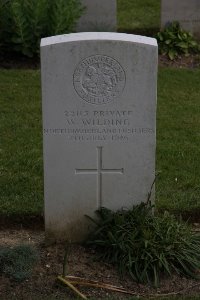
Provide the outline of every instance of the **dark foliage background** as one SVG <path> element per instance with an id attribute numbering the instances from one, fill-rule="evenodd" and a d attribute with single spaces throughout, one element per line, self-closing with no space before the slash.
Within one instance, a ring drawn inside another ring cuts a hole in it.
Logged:
<path id="1" fill-rule="evenodd" d="M 17 52 L 29 57 L 32 57 L 39 54 L 40 38 L 61 34 L 69 33 L 74 31 L 76 23 L 83 11 L 83 7 L 81 5 L 80 0 L 7 0 L 0 0 L 0 49 L 1 53 L 10 52 Z"/>

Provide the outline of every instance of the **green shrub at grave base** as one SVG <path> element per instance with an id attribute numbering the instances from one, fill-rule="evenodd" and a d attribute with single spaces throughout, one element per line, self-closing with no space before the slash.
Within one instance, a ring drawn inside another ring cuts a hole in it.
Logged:
<path id="1" fill-rule="evenodd" d="M 0 248 L 0 275 L 4 274 L 9 277 L 14 279 L 15 280 L 20 282 L 30 277 L 33 266 L 34 266 L 38 259 L 38 255 L 35 249 L 28 245 L 19 245 L 12 248 L 4 247 Z"/>
<path id="2" fill-rule="evenodd" d="M 0 0 L 0 48 L 1 52 L 10 51 L 14 51 L 29 57 L 40 54 L 39 53 L 40 38 L 61 34 L 73 32 L 77 21 L 81 15 L 83 11 L 80 0 L 7 0 Z"/>
<path id="3" fill-rule="evenodd" d="M 159 52 L 162 54 L 166 55 L 172 60 L 173 60 L 180 55 L 183 55 L 188 56 L 195 53 L 200 53 L 200 46 L 191 33 L 187 31 L 183 30 L 178 22 L 171 22 L 164 30 L 157 33 L 156 37 L 158 42 L 159 48 Z"/>
<path id="4" fill-rule="evenodd" d="M 143 283 L 152 283 L 158 287 L 161 275 L 171 275 L 173 272 L 195 278 L 197 277 L 197 271 L 200 267 L 200 235 L 194 233 L 190 227 L 185 223 L 181 221 L 177 221 L 175 217 L 166 212 L 161 216 L 152 216 L 152 207 L 143 203 L 139 205 L 134 206 L 132 210 L 124 210 L 113 212 L 105 208 L 101 208 L 97 212 L 98 217 L 97 221 L 93 220 L 96 224 L 96 228 L 89 238 L 87 243 L 96 247 L 101 258 L 117 266 L 123 276 L 127 271 L 134 280 Z"/>

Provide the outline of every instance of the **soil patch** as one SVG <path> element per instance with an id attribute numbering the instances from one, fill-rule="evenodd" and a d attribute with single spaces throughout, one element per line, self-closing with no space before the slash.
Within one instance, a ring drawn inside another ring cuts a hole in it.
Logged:
<path id="1" fill-rule="evenodd" d="M 27 243 L 35 247 L 38 251 L 40 259 L 33 271 L 31 278 L 21 283 L 18 283 L 4 276 L 1 277 L 0 286 L 0 299 L 24 299 L 28 300 L 37 299 L 74 299 L 74 294 L 66 287 L 59 283 L 56 279 L 58 275 L 62 274 L 62 266 L 64 254 L 64 245 L 60 244 L 48 245 L 45 244 L 44 230 L 35 231 L 34 230 L 0 230 L 0 246 L 12 246 Z M 170 278 L 163 278 L 159 289 L 155 289 L 147 285 L 142 285 L 135 282 L 127 276 L 123 280 L 119 275 L 117 271 L 112 265 L 98 261 L 97 256 L 94 250 L 80 245 L 72 245 L 68 260 L 67 269 L 68 275 L 79 276 L 91 280 L 96 280 L 100 282 L 112 284 L 133 291 L 136 295 L 149 296 L 149 295 L 177 293 L 183 295 L 199 295 L 200 291 L 200 282 L 175 275 Z M 129 296 L 122 294 L 110 292 L 102 289 L 88 288 L 79 287 L 80 291 L 85 294 L 88 298 L 93 297 L 97 299 L 103 299 L 113 297 L 117 299 L 121 299 Z"/>
<path id="2" fill-rule="evenodd" d="M 188 56 L 190 57 L 180 56 L 174 60 L 173 61 L 169 59 L 166 55 L 159 55 L 159 65 L 162 66 L 172 67 L 179 68 L 187 68 L 191 69 L 198 68 L 200 67 L 200 56 L 199 54 L 196 54 L 192 55 Z"/>

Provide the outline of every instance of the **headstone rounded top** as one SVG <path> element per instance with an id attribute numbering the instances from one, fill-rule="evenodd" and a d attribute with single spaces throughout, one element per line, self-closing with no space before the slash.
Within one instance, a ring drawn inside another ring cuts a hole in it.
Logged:
<path id="1" fill-rule="evenodd" d="M 153 38 L 137 35 L 122 33 L 101 32 L 85 32 L 81 33 L 75 33 L 60 35 L 45 38 L 41 39 L 41 47 L 48 46 L 54 44 L 67 43 L 69 42 L 93 40 L 100 41 L 100 40 L 104 41 L 108 40 L 111 41 L 115 41 L 128 42 L 137 43 L 154 46 L 157 46 L 157 39 Z"/>

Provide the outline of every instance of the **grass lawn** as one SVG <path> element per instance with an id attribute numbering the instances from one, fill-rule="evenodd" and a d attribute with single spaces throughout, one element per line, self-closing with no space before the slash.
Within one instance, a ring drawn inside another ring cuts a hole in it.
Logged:
<path id="1" fill-rule="evenodd" d="M 125 32 L 133 32 L 139 34 L 145 33 L 151 35 L 159 31 L 160 25 L 160 20 L 161 0 L 117 0 L 118 9 L 118 13 L 117 17 L 118 21 L 118 31 Z"/>
<path id="2" fill-rule="evenodd" d="M 159 73 L 158 88 L 157 134 L 157 171 L 161 172 L 158 178 L 156 188 L 157 194 L 157 206 L 160 208 L 168 208 L 172 210 L 188 211 L 200 209 L 200 158 L 199 154 L 200 144 L 200 89 L 199 84 L 200 70 L 172 69 L 161 69 Z"/>
<path id="3" fill-rule="evenodd" d="M 192 70 L 163 68 L 159 70 L 158 87 L 157 139 L 157 169 L 160 173 L 156 185 L 157 208 L 166 208 L 178 211 L 200 211 L 200 157 L 199 153 L 200 145 L 200 89 L 199 84 L 200 70 Z M 43 186 L 42 153 L 41 99 L 40 90 L 40 71 L 31 70 L 0 70 L 0 96 L 1 116 L 0 120 L 1 142 L 0 170 L 1 174 L 0 199 L 0 214 L 40 214 L 43 210 Z"/>
<path id="4" fill-rule="evenodd" d="M 4 214 L 22 213 L 27 213 L 34 214 L 42 211 L 43 207 L 43 199 L 42 146 L 41 112 L 40 81 L 40 75 L 39 71 L 6 71 L 0 70 L 0 98 L 1 116 L 0 120 L 1 144 L 0 168 L 1 166 L 0 208 L 0 212 Z"/>

